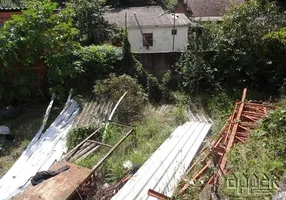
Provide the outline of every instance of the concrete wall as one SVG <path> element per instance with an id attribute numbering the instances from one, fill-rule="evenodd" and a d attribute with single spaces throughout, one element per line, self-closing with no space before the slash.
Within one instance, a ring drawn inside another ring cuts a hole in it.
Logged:
<path id="1" fill-rule="evenodd" d="M 170 70 L 172 71 L 172 68 L 179 59 L 181 54 L 181 52 L 170 52 L 168 53 L 143 53 L 135 54 L 136 58 L 142 63 L 144 68 L 148 70 L 149 72 L 157 77 L 162 78 L 167 71 Z"/>
<path id="2" fill-rule="evenodd" d="M 173 27 L 154 27 L 150 28 L 144 27 L 142 29 L 143 33 L 153 33 L 153 46 L 150 46 L 148 50 L 146 47 L 143 47 L 143 39 L 139 28 L 129 28 L 128 31 L 128 37 L 129 41 L 131 44 L 132 51 L 135 53 L 152 53 L 165 52 L 169 52 L 173 51 L 173 38 L 172 31 Z M 188 41 L 188 26 L 184 26 L 182 27 L 176 27 L 177 31 L 177 35 L 175 35 L 175 51 L 178 52 L 182 52 L 186 46 Z"/>

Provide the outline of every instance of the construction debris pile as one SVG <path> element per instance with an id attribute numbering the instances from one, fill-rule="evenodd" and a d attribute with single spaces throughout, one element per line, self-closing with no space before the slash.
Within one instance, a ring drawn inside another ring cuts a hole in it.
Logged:
<path id="1" fill-rule="evenodd" d="M 219 180 L 223 175 L 229 171 L 226 166 L 227 162 L 227 154 L 231 149 L 235 143 L 243 143 L 247 141 L 250 132 L 256 128 L 260 123 L 256 123 L 265 118 L 269 110 L 274 109 L 274 106 L 270 104 L 257 101 L 250 101 L 246 102 L 246 97 L 247 89 L 244 89 L 241 101 L 237 101 L 234 106 L 233 112 L 225 125 L 220 132 L 217 138 L 212 141 L 211 144 L 210 151 L 206 151 L 209 149 L 205 148 L 200 152 L 204 155 L 202 159 L 197 161 L 189 168 L 188 173 L 199 163 L 203 165 L 201 169 L 193 175 L 191 181 L 199 180 L 206 171 L 212 166 L 216 168 L 207 182 L 207 184 L 213 186 L 211 187 L 215 189 L 218 184 Z M 190 183 L 186 183 L 181 190 L 181 193 L 185 193 Z"/>
<path id="2" fill-rule="evenodd" d="M 84 185 L 82 186 L 78 189 L 81 195 L 87 197 L 94 197 L 94 199 L 101 200 L 108 200 L 112 198 L 126 183 L 126 182 L 130 180 L 130 179 L 134 174 L 136 172 L 137 168 L 134 168 L 128 172 L 123 178 L 116 183 L 112 185 L 104 185 L 102 188 L 102 182 L 99 178 L 96 182 L 95 180 L 91 185 Z"/>

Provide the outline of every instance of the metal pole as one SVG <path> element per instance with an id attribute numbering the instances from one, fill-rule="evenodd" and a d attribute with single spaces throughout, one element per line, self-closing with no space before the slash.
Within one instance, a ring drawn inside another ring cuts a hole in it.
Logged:
<path id="1" fill-rule="evenodd" d="M 160 200 L 170 200 L 171 198 L 165 195 L 155 191 L 151 189 L 148 190 L 148 195 L 152 197 L 154 197 Z"/>
<path id="2" fill-rule="evenodd" d="M 138 20 L 135 12 L 134 11 L 134 16 L 140 31 L 144 42 L 146 44 L 147 50 L 149 48 L 148 43 L 147 43 L 142 30 Z"/>
<path id="3" fill-rule="evenodd" d="M 133 129 L 131 129 L 116 145 L 115 144 L 111 150 L 110 148 L 110 151 L 95 165 L 92 169 L 92 173 L 94 173 L 102 164 L 103 163 L 111 156 L 114 151 L 118 148 L 120 144 L 124 142 L 127 137 L 128 139 L 128 137 L 133 131 Z"/>
<path id="4" fill-rule="evenodd" d="M 93 136 L 101 129 L 104 127 L 101 127 L 99 128 L 91 134 L 79 144 L 68 153 L 67 154 L 65 158 L 66 161 L 68 161 L 76 152 L 83 144 Z"/>
<path id="5" fill-rule="evenodd" d="M 173 13 L 174 17 L 173 30 L 173 52 L 175 49 L 175 12 Z"/>
<path id="6" fill-rule="evenodd" d="M 127 29 L 127 12 L 125 12 L 125 29 Z"/>

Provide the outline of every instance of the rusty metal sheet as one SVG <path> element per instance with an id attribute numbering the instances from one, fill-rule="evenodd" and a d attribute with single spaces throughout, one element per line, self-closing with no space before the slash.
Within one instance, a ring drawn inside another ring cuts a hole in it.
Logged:
<path id="1" fill-rule="evenodd" d="M 15 200 L 65 200 L 70 196 L 83 180 L 84 180 L 90 175 L 91 171 L 90 169 L 78 166 L 74 164 L 62 161 L 55 164 L 51 167 L 51 170 L 57 169 L 61 167 L 67 165 L 71 167 L 66 171 L 35 186 L 29 185 L 27 189 L 21 194 L 16 197 L 15 196 Z"/>

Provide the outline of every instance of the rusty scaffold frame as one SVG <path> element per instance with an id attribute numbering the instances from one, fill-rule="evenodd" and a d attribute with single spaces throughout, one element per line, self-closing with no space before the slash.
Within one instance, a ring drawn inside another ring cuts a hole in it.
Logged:
<path id="1" fill-rule="evenodd" d="M 199 180 L 202 176 L 211 166 L 215 166 L 216 170 L 212 174 L 210 179 L 206 182 L 214 187 L 218 185 L 219 180 L 223 175 L 229 171 L 226 166 L 227 162 L 227 154 L 231 149 L 235 143 L 243 143 L 247 141 L 250 132 L 256 128 L 257 128 L 258 124 L 257 122 L 261 120 L 267 116 L 268 111 L 275 108 L 273 105 L 259 101 L 246 101 L 247 87 L 243 91 L 242 97 L 240 101 L 236 101 L 234 107 L 232 114 L 227 121 L 227 122 L 219 133 L 218 137 L 212 141 L 210 149 L 205 147 L 200 153 L 206 153 L 202 160 L 198 160 L 188 169 L 187 174 L 200 162 L 203 166 L 198 172 L 194 173 L 191 180 Z M 189 183 L 185 183 L 180 192 L 182 195 L 186 191 L 189 186 Z"/>

